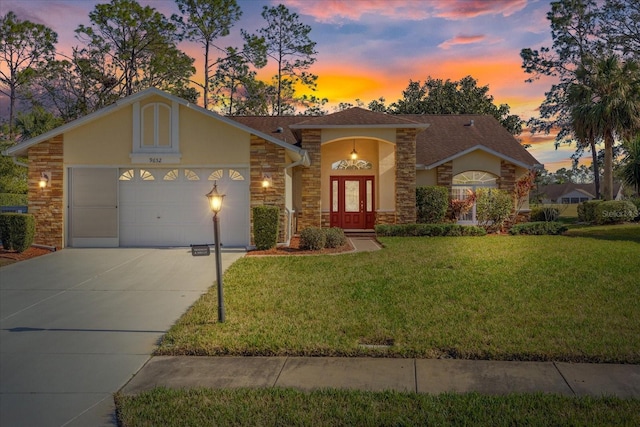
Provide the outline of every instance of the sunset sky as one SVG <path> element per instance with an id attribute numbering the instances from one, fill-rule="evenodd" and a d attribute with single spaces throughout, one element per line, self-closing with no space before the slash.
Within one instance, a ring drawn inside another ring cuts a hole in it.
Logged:
<path id="1" fill-rule="evenodd" d="M 520 49 L 529 47 L 551 46 L 550 28 L 545 16 L 551 6 L 548 0 L 237 0 L 243 12 L 241 20 L 236 24 L 231 35 L 218 41 L 221 46 L 241 46 L 240 29 L 254 33 L 265 24 L 260 14 L 263 6 L 281 3 L 300 15 L 301 21 L 312 27 L 310 38 L 316 42 L 317 60 L 311 71 L 319 76 L 317 96 L 329 98 L 331 108 L 341 102 L 369 101 L 383 97 L 390 103 L 400 98 L 410 79 L 424 81 L 426 77 L 457 80 L 469 74 L 478 80 L 480 85 L 488 85 L 496 103 L 508 103 L 512 112 L 526 119 L 536 115 L 536 110 L 553 81 L 547 79 L 534 83 L 524 83 L 527 76 L 521 69 Z M 88 15 L 100 1 L 90 0 L 0 0 L 0 15 L 12 10 L 21 18 L 45 24 L 58 33 L 58 51 L 70 53 L 71 47 L 78 44 L 74 31 L 80 24 L 89 25 Z M 570 165 L 569 158 L 575 148 L 568 146 L 555 150 L 552 137 L 537 136 L 533 139 L 527 130 L 520 137 L 534 146 L 529 150 L 550 171 Z M 140 4 L 153 6 L 167 16 L 179 12 L 173 0 L 137 0 Z M 202 52 L 198 45 L 184 43 L 180 48 L 196 59 L 197 79 L 202 80 Z M 267 80 L 274 72 L 268 67 L 258 75 Z"/>

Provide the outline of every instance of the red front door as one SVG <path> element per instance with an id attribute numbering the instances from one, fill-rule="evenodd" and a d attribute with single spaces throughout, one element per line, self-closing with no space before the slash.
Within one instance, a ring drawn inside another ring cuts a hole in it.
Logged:
<path id="1" fill-rule="evenodd" d="M 334 176 L 330 178 L 330 202 L 331 206 L 330 223 L 331 227 L 339 227 L 345 229 L 371 229 L 375 226 L 374 193 L 374 176 Z"/>

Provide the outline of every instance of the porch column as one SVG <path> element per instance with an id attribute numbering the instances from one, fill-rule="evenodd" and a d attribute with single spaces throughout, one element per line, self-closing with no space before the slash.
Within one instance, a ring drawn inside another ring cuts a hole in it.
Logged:
<path id="1" fill-rule="evenodd" d="M 317 129 L 304 129 L 302 132 L 302 149 L 306 150 L 310 159 L 310 166 L 303 168 L 301 173 L 302 183 L 302 201 L 301 212 L 298 212 L 298 230 L 300 231 L 309 227 L 321 227 L 321 218 L 322 214 L 321 209 L 321 130 Z"/>
<path id="2" fill-rule="evenodd" d="M 514 190 L 516 179 L 516 166 L 509 162 L 501 160 L 501 169 L 499 183 L 499 188 L 510 192 Z"/>
<path id="3" fill-rule="evenodd" d="M 416 139 L 417 129 L 396 129 L 396 163 L 395 167 L 396 189 L 396 216 L 398 224 L 416 223 Z"/>

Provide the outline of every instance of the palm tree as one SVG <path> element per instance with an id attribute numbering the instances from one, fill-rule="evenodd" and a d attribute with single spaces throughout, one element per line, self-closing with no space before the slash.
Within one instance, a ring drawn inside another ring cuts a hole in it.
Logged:
<path id="1" fill-rule="evenodd" d="M 612 55 L 601 59 L 587 62 L 576 70 L 576 75 L 580 83 L 573 84 L 570 89 L 571 97 L 575 103 L 571 109 L 571 113 L 576 128 L 580 128 L 583 135 L 592 138 L 603 138 L 605 147 L 603 182 L 603 197 L 608 200 L 613 199 L 613 146 L 617 137 L 628 137 L 640 128 L 640 68 L 636 62 L 631 60 L 624 62 Z"/>
<path id="2" fill-rule="evenodd" d="M 596 145 L 597 138 L 596 133 L 596 129 L 594 129 L 590 120 L 591 116 L 588 99 L 583 99 L 584 96 L 588 96 L 580 85 L 573 84 L 569 86 L 567 97 L 570 107 L 570 116 L 572 123 L 573 132 L 577 139 L 578 147 L 582 149 L 589 147 L 592 155 L 592 162 L 596 199 L 600 199 L 600 175 L 598 157 Z"/>
<path id="3" fill-rule="evenodd" d="M 620 171 L 621 176 L 624 182 L 628 184 L 634 188 L 637 195 L 640 195 L 640 135 L 637 135 L 634 139 L 628 140 L 627 145 L 626 143 L 627 154 L 623 161 L 623 165 Z"/>

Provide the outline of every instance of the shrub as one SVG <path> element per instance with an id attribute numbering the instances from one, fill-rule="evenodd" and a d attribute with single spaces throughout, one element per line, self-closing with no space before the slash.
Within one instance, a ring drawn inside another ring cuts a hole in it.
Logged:
<path id="1" fill-rule="evenodd" d="M 449 188 L 442 186 L 424 186 L 416 188 L 416 207 L 417 223 L 439 223 L 444 222 L 449 204 Z"/>
<path id="2" fill-rule="evenodd" d="M 402 224 L 390 225 L 386 224 L 384 225 L 377 225 L 375 229 L 378 236 L 385 236 L 389 237 L 394 236 L 401 237 L 424 236 L 430 237 L 439 236 L 483 236 L 487 234 L 484 228 L 473 226 L 466 226 L 455 224 Z"/>
<path id="3" fill-rule="evenodd" d="M 255 245 L 258 250 L 267 250 L 276 246 L 279 232 L 279 209 L 275 206 L 257 206 L 253 208 L 253 228 Z"/>
<path id="4" fill-rule="evenodd" d="M 476 213 L 478 224 L 488 231 L 496 231 L 502 228 L 502 226 L 509 217 L 513 208 L 513 198 L 511 194 L 504 190 L 488 188 L 479 188 L 476 192 Z"/>
<path id="5" fill-rule="evenodd" d="M 540 221 L 531 222 L 514 225 L 509 231 L 510 234 L 515 235 L 558 235 L 568 230 L 564 224 L 558 222 Z"/>
<path id="6" fill-rule="evenodd" d="M 26 206 L 28 203 L 28 198 L 26 194 L 20 194 L 0 193 L 0 206 Z"/>
<path id="7" fill-rule="evenodd" d="M 635 221 L 640 221 L 640 197 L 634 197 L 636 198 L 631 198 L 629 201 L 633 203 L 636 207 L 638 211 L 638 214 L 634 220 Z"/>
<path id="8" fill-rule="evenodd" d="M 326 235 L 324 231 L 320 228 L 316 227 L 309 227 L 301 231 L 300 236 L 300 245 L 301 249 L 308 250 L 320 250 L 324 248 L 326 243 Z"/>
<path id="9" fill-rule="evenodd" d="M 35 218 L 30 214 L 5 213 L 0 215 L 0 237 L 4 249 L 9 250 L 14 250 L 20 253 L 23 252 L 31 246 L 33 242 L 35 233 Z"/>
<path id="10" fill-rule="evenodd" d="M 324 247 L 329 248 L 336 248 L 344 245 L 347 241 L 345 234 L 343 229 L 336 227 L 329 228 L 323 229 L 325 234 L 325 243 Z"/>
<path id="11" fill-rule="evenodd" d="M 530 218 L 532 222 L 537 222 L 541 221 L 548 222 L 557 221 L 560 213 L 558 208 L 553 207 L 544 206 L 540 207 L 536 207 L 531 209 Z"/>
<path id="12" fill-rule="evenodd" d="M 578 205 L 577 211 L 578 215 L 578 221 L 581 222 L 592 223 L 596 221 L 596 215 L 595 211 L 598 204 L 602 202 L 601 200 L 593 200 L 587 201 L 582 203 Z"/>
<path id="13" fill-rule="evenodd" d="M 638 210 L 634 204 L 626 200 L 624 201 L 604 201 L 598 204 L 595 210 L 595 219 L 598 224 L 610 224 L 634 220 L 638 214 Z"/>

